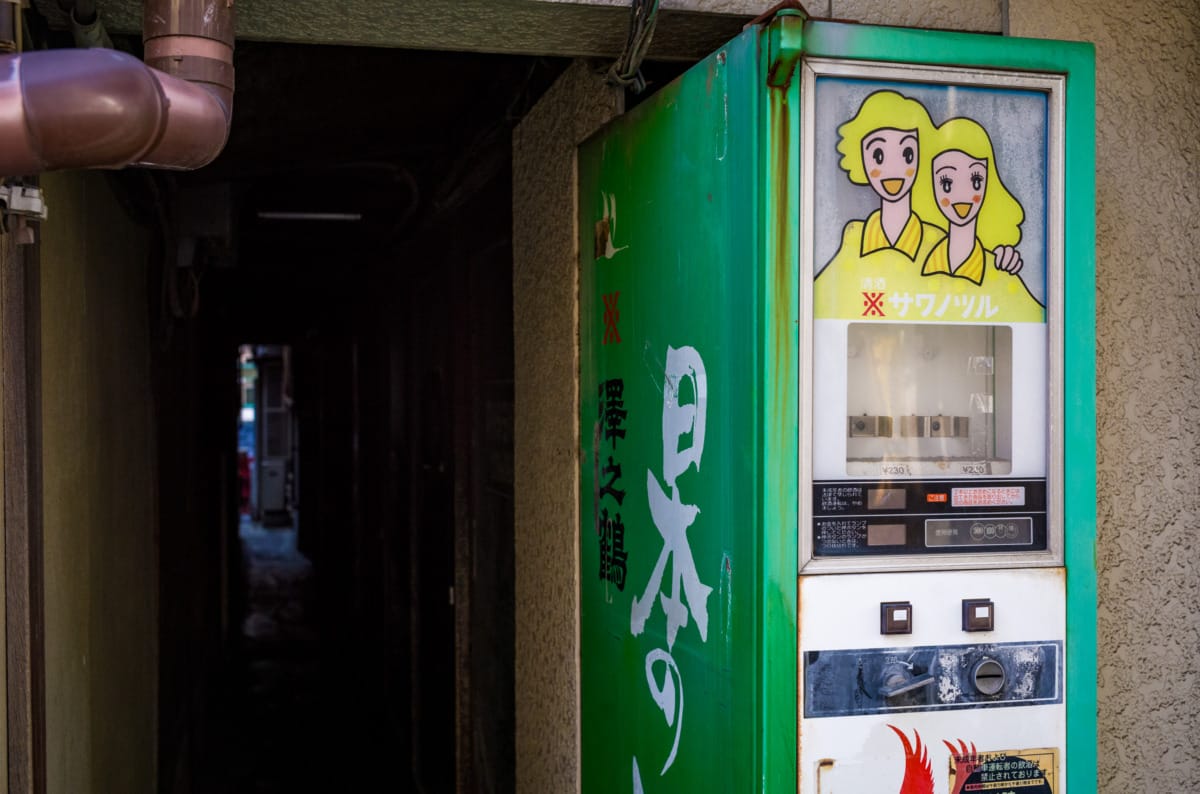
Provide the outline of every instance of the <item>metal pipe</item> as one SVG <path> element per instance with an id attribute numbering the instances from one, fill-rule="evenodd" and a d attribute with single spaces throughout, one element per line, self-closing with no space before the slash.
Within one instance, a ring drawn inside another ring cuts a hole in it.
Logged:
<path id="1" fill-rule="evenodd" d="M 72 19 L 83 25 L 88 25 L 94 23 L 98 17 L 95 0 L 75 0 L 70 15 Z"/>
<path id="2" fill-rule="evenodd" d="M 82 2 L 70 11 L 70 25 L 76 48 L 102 48 L 113 49 L 113 44 L 93 4 L 89 13 Z"/>
<path id="3" fill-rule="evenodd" d="M 64 168 L 118 168 L 132 164 L 175 169 L 195 169 L 213 161 L 225 145 L 231 120 L 233 88 L 233 0 L 147 0 L 144 9 L 145 63 L 123 53 L 106 49 L 40 51 L 0 57 L 0 176 L 17 176 Z"/>

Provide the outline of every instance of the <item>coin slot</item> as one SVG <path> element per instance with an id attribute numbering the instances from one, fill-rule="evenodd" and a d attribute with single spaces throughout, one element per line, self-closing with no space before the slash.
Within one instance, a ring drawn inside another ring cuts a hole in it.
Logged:
<path id="1" fill-rule="evenodd" d="M 1003 666 L 998 662 L 992 659 L 982 659 L 974 668 L 972 674 L 973 682 L 977 690 L 985 696 L 992 696 L 998 694 L 1003 688 L 1006 681 L 1006 676 Z"/>

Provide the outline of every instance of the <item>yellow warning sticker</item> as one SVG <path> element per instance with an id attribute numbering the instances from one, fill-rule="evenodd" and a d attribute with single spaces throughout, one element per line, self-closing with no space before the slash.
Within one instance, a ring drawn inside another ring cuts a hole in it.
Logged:
<path id="1" fill-rule="evenodd" d="M 963 746 L 961 752 L 954 752 L 950 757 L 949 789 L 952 794 L 974 794 L 981 791 L 990 794 L 1057 794 L 1058 749 L 1048 748 L 976 752 Z"/>

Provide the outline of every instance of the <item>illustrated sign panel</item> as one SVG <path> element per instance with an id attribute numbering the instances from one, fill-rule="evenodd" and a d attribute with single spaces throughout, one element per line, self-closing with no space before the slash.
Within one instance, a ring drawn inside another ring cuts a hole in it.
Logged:
<path id="1" fill-rule="evenodd" d="M 809 261 L 813 275 L 813 506 L 811 548 L 814 557 L 1045 551 L 1049 541 L 1046 482 L 1049 460 L 1050 365 L 1048 329 L 1061 253 L 1057 228 L 1057 118 L 1053 79 L 820 61 L 809 63 L 806 131 L 811 149 Z M 975 490 L 964 489 L 962 480 L 988 481 Z M 871 499 L 880 492 L 897 498 Z"/>

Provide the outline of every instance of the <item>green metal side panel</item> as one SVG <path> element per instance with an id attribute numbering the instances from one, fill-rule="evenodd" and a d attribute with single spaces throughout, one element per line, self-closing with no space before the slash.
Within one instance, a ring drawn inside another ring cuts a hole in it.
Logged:
<path id="1" fill-rule="evenodd" d="M 794 787 L 795 723 L 795 317 L 776 323 L 774 312 L 795 310 L 795 245 L 775 246 L 763 217 L 774 192 L 769 185 L 770 150 L 794 151 L 793 146 L 771 147 L 767 82 L 768 39 L 757 29 L 743 34 L 584 145 L 580 151 L 580 295 L 582 450 L 581 632 L 583 791 L 766 791 L 768 776 Z M 769 628 L 780 657 L 764 660 L 764 625 Z M 769 466 L 778 504 L 763 501 L 763 483 Z M 767 435 L 791 446 L 782 456 Z M 772 412 L 786 423 L 766 430 Z M 771 268 L 768 257 L 787 262 L 782 270 Z M 764 533 L 765 521 L 785 522 Z"/>

